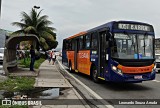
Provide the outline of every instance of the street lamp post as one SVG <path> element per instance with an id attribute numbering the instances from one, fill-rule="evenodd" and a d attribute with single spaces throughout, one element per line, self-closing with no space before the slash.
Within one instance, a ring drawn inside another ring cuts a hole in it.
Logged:
<path id="1" fill-rule="evenodd" d="M 32 8 L 38 9 L 41 7 L 39 6 L 35 6 Z"/>
<path id="2" fill-rule="evenodd" d="M 2 0 L 0 0 L 0 18 L 1 16 L 1 10 Z"/>
<path id="3" fill-rule="evenodd" d="M 40 6 L 34 6 L 33 7 L 36 11 L 37 14 L 37 9 L 40 9 Z"/>

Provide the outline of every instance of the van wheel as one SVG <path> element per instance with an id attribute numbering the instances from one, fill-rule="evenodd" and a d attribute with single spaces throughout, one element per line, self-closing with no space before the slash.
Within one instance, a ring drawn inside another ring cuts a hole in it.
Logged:
<path id="1" fill-rule="evenodd" d="M 92 78 L 95 83 L 99 83 L 100 81 L 100 79 L 98 79 L 98 72 L 96 67 L 94 66 L 92 69 L 92 75 L 91 73 L 92 77 Z"/>
<path id="2" fill-rule="evenodd" d="M 72 65 L 70 62 L 69 67 L 69 72 L 72 73 L 73 72 Z"/>

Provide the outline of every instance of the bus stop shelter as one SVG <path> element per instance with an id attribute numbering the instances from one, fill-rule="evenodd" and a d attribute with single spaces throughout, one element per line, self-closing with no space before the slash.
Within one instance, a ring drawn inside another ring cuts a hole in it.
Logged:
<path id="1" fill-rule="evenodd" d="M 18 66 L 16 54 L 17 50 L 17 44 L 18 44 L 23 41 L 31 41 L 33 46 L 36 48 L 40 47 L 39 46 L 39 40 L 36 35 L 28 34 L 30 35 L 22 35 L 16 36 L 12 36 L 8 39 L 6 40 L 4 52 L 3 64 L 3 68 L 5 73 L 5 75 L 10 75 L 8 74 L 14 71 L 18 70 Z"/>

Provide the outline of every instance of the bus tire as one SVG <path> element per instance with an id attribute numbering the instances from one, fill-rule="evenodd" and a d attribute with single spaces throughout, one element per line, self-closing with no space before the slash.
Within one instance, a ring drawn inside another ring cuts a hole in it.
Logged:
<path id="1" fill-rule="evenodd" d="M 95 83 L 99 83 L 100 81 L 100 79 L 98 77 L 98 72 L 96 67 L 94 65 L 91 70 L 92 70 L 91 73 L 92 79 Z"/>
<path id="2" fill-rule="evenodd" d="M 69 64 L 69 72 L 72 73 L 73 71 L 71 61 Z"/>

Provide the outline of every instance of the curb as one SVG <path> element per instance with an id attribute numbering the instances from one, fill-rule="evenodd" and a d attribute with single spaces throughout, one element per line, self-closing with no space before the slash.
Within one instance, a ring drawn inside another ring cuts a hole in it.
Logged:
<path id="1" fill-rule="evenodd" d="M 102 97 L 101 97 L 87 86 L 78 79 L 76 78 L 66 70 L 63 66 L 59 61 L 58 59 L 57 61 L 60 66 L 67 74 L 68 75 L 72 78 L 74 78 L 72 79 L 76 81 L 74 82 L 78 82 L 75 84 L 79 83 L 79 85 L 83 86 L 78 88 L 79 87 L 75 87 L 78 89 L 80 88 L 81 89 L 86 89 L 88 91 L 87 95 L 84 91 L 84 93 L 81 91 L 80 91 L 86 99 L 94 99 L 92 100 L 96 99 L 94 100 L 99 99 L 100 99 L 100 102 L 104 105 L 95 105 L 93 102 L 93 105 L 99 108 L 105 108 L 103 107 L 108 108 L 114 108 L 114 106 L 109 104 L 107 103 L 109 102 L 104 101 Z"/>

